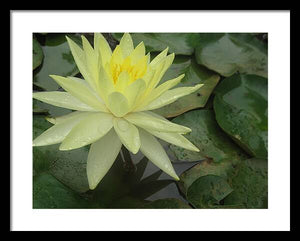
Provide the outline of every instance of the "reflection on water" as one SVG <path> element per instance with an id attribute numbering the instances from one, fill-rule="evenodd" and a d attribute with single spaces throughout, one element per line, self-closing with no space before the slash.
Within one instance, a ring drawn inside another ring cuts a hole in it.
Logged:
<path id="1" fill-rule="evenodd" d="M 141 161 L 146 161 L 146 166 L 142 175 L 141 180 L 143 180 L 149 177 L 155 173 L 160 172 L 160 173 L 156 180 L 168 180 L 171 182 L 163 188 L 158 189 L 152 194 L 145 199 L 146 200 L 153 201 L 158 199 L 169 198 L 176 198 L 181 200 L 187 203 L 185 199 L 181 195 L 174 179 L 167 174 L 163 172 L 161 172 L 159 168 L 150 161 L 144 157 L 144 156 L 140 151 L 136 154 L 129 153 L 131 157 L 133 163 L 138 166 Z M 199 163 L 200 160 L 196 162 L 179 162 L 169 149 L 170 144 L 164 141 L 159 140 L 162 145 L 166 150 L 170 160 L 174 161 L 172 164 L 178 176 L 180 176 L 182 173 L 196 164 Z"/>
<path id="2" fill-rule="evenodd" d="M 180 194 L 175 181 L 165 187 L 159 190 L 147 198 L 146 199 L 146 200 L 153 201 L 158 199 L 167 198 L 177 198 L 183 201 L 185 201 L 185 200 Z M 191 163 L 174 163 L 173 166 L 178 176 L 186 170 L 190 168 L 195 165 L 195 162 Z M 155 166 L 152 162 L 148 161 L 147 166 L 143 175 L 143 178 L 147 177 L 156 172 L 160 169 L 159 168 Z M 157 180 L 169 180 L 173 181 L 173 178 L 163 172 L 162 173 Z"/>

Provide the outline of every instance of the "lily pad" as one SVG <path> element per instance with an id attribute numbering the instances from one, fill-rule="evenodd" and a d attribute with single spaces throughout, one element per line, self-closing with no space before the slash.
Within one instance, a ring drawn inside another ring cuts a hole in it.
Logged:
<path id="1" fill-rule="evenodd" d="M 208 175 L 197 179 L 189 188 L 187 194 L 187 198 L 188 200 L 194 207 L 199 208 L 211 208 L 215 206 L 220 204 L 220 201 L 230 194 L 233 190 L 224 178 L 218 176 L 212 175 Z"/>
<path id="2" fill-rule="evenodd" d="M 147 52 L 158 52 L 162 51 L 167 47 L 169 47 L 169 53 L 174 53 L 177 55 L 191 55 L 194 53 L 194 49 L 197 43 L 199 33 L 130 33 L 135 47 L 138 44 L 143 41 L 145 45 Z M 114 33 L 113 36 L 115 39 L 120 40 L 124 33 Z"/>
<path id="3" fill-rule="evenodd" d="M 217 122 L 222 129 L 238 144 L 247 152 L 252 156 L 259 158 L 267 158 L 268 128 L 268 111 L 267 88 L 267 79 L 254 75 L 240 75 L 236 74 L 223 80 L 215 90 L 214 107 Z"/>
<path id="4" fill-rule="evenodd" d="M 195 165 L 191 168 L 184 172 L 180 175 L 179 187 L 181 191 L 184 195 L 187 195 L 187 192 L 189 188 L 193 183 L 196 180 L 202 177 L 210 175 L 211 176 L 216 176 L 224 178 L 226 180 L 229 173 L 233 172 L 234 169 L 237 163 L 239 163 L 239 160 L 229 160 L 223 161 L 219 163 L 216 163 L 209 159 L 206 159 Z"/>
<path id="5" fill-rule="evenodd" d="M 79 71 L 76 65 L 67 42 L 64 34 L 50 34 L 50 33 L 45 36 L 46 39 L 45 44 L 41 46 L 44 54 L 44 59 L 43 64 L 36 74 L 35 72 L 33 82 L 34 80 L 34 84 L 48 91 L 54 91 L 59 89 L 60 87 L 53 79 L 48 76 L 52 74 L 64 76 L 73 76 L 80 72 Z M 70 37 L 75 40 L 80 38 L 78 36 L 72 35 L 67 35 Z"/>
<path id="6" fill-rule="evenodd" d="M 254 159 L 240 160 L 231 160 L 223 161 L 219 163 L 215 163 L 210 160 L 205 160 L 194 166 L 180 175 L 180 180 L 178 184 L 181 191 L 188 201 L 196 208 L 267 208 L 268 198 L 267 175 L 267 160 L 252 158 Z"/>
<path id="7" fill-rule="evenodd" d="M 180 175 L 179 187 L 181 191 L 190 203 L 196 208 L 214 208 L 220 206 L 220 201 L 230 194 L 233 190 L 227 181 L 228 175 L 232 173 L 237 164 L 241 160 L 226 160 L 219 163 L 216 163 L 211 160 L 207 159 L 197 164 L 191 168 Z"/>
<path id="8" fill-rule="evenodd" d="M 238 71 L 241 73 L 254 74 L 267 77 L 268 69 L 267 46 L 266 44 L 256 38 L 253 34 L 241 33 L 207 33 L 203 34 L 200 34 L 198 45 L 196 48 L 195 53 L 197 63 L 201 64 L 212 70 L 213 70 L 222 75 L 227 77 L 232 75 Z"/>
<path id="9" fill-rule="evenodd" d="M 42 62 L 44 56 L 43 51 L 39 43 L 36 39 L 33 39 L 33 70 L 37 68 Z"/>
<path id="10" fill-rule="evenodd" d="M 266 159 L 260 159 L 253 158 L 251 159 L 245 160 L 239 163 L 235 171 L 234 175 L 231 176 L 229 182 L 232 187 L 235 190 L 224 199 L 224 205 L 238 205 L 244 208 L 268 208 L 268 180 L 267 176 L 268 170 L 268 164 Z"/>
<path id="11" fill-rule="evenodd" d="M 33 187 L 33 208 L 39 208 L 37 209 L 45 208 L 49 209 L 50 208 L 54 209 L 55 208 L 92 208 L 96 206 L 83 197 L 79 195 L 61 183 L 54 177 L 48 173 L 43 173 L 35 177 L 34 176 Z"/>
<path id="12" fill-rule="evenodd" d="M 188 139 L 201 151 L 199 152 L 190 151 L 174 145 L 171 145 L 170 148 L 174 153 L 179 161 L 197 161 L 205 159 L 211 159 L 215 162 L 219 162 L 228 160 L 239 159 L 247 157 L 243 150 L 230 139 L 222 130 L 218 125 L 215 119 L 214 111 L 210 110 L 195 110 L 183 114 L 173 119 L 172 122 L 191 128 L 193 132 L 183 135 Z"/>
<path id="13" fill-rule="evenodd" d="M 153 111 L 168 118 L 176 116 L 193 109 L 204 107 L 213 90 L 219 81 L 220 76 L 209 70 L 203 66 L 197 64 L 194 58 L 183 56 L 176 56 L 173 63 L 164 76 L 160 84 L 168 80 L 176 77 L 184 73 L 185 75 L 181 82 L 175 87 L 183 87 L 194 86 L 197 84 L 202 83 L 205 85 L 197 91 L 191 94 L 178 99 L 178 100 L 173 103 L 161 108 Z"/>

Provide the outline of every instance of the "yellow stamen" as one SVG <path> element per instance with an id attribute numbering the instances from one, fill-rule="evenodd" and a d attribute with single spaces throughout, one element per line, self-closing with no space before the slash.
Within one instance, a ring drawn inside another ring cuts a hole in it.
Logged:
<path id="1" fill-rule="evenodd" d="M 131 64 L 131 60 L 129 55 L 122 63 L 116 63 L 112 62 L 110 63 L 111 69 L 111 73 L 113 80 L 114 84 L 116 84 L 118 79 L 121 72 L 125 71 L 129 74 L 130 78 L 130 82 L 128 83 L 131 83 L 140 78 L 143 77 L 146 72 L 147 68 L 147 56 L 144 56 L 137 64 L 133 65 Z"/>

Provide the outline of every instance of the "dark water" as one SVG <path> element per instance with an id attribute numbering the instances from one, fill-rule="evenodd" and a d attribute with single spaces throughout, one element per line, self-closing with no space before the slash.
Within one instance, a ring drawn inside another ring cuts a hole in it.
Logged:
<path id="1" fill-rule="evenodd" d="M 153 201 L 158 199 L 169 198 L 177 198 L 183 201 L 185 201 L 185 200 L 180 194 L 177 186 L 175 182 L 170 184 L 164 188 L 158 191 L 152 195 L 145 199 L 148 200 Z M 191 167 L 195 165 L 195 163 L 174 163 L 173 166 L 178 176 L 183 172 Z M 147 167 L 143 176 L 144 177 L 146 177 L 158 171 L 158 168 L 153 164 L 149 161 L 148 162 Z M 163 173 L 162 173 L 158 180 L 173 180 L 167 174 Z"/>
<path id="2" fill-rule="evenodd" d="M 158 199 L 169 198 L 176 198 L 186 202 L 186 201 L 181 195 L 174 179 L 167 174 L 163 172 L 161 172 L 160 176 L 156 179 L 159 180 L 169 180 L 173 182 L 169 184 L 166 187 L 162 188 L 145 199 L 146 200 L 153 201 Z M 169 144 L 161 140 L 159 140 L 162 145 L 166 151 L 178 176 L 180 176 L 183 172 L 192 167 L 199 162 L 180 162 L 172 152 L 170 151 Z M 140 152 L 136 153 L 138 154 L 130 154 L 133 163 L 136 165 L 144 159 L 142 158 L 146 159 L 147 164 L 141 179 L 142 180 L 150 176 L 159 171 L 160 171 L 160 169 L 150 161 L 144 157 L 144 155 Z"/>

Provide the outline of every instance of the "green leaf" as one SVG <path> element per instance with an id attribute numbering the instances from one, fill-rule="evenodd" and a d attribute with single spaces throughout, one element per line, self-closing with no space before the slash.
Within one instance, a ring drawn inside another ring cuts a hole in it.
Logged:
<path id="1" fill-rule="evenodd" d="M 233 191 L 232 187 L 231 187 L 227 181 L 228 179 L 228 175 L 232 173 L 237 164 L 241 160 L 226 160 L 219 163 L 212 162 L 211 160 L 207 159 L 194 166 L 180 175 L 180 181 L 178 185 L 181 191 L 190 203 L 196 208 L 221 208 L 221 201 Z"/>
<path id="2" fill-rule="evenodd" d="M 191 94 L 178 99 L 178 100 L 173 103 L 161 108 L 153 111 L 156 113 L 164 116 L 168 118 L 176 116 L 193 109 L 204 107 L 213 90 L 219 81 L 220 77 L 213 72 L 204 67 L 205 66 L 198 65 L 194 59 L 186 56 L 177 56 L 171 66 L 167 71 L 160 83 L 161 84 L 166 81 L 173 78 L 185 73 L 185 76 L 182 80 L 176 87 L 189 87 L 194 86 L 198 84 L 203 84 L 205 85 L 198 90 Z"/>
<path id="3" fill-rule="evenodd" d="M 212 175 L 208 175 L 197 179 L 189 188 L 187 192 L 187 199 L 194 207 L 199 208 L 211 208 L 215 206 L 215 205 L 219 205 L 221 200 L 225 198 L 228 194 L 230 194 L 233 190 L 224 178 L 218 176 Z"/>
<path id="4" fill-rule="evenodd" d="M 130 33 L 133 40 L 134 46 L 136 46 L 143 41 L 145 45 L 147 52 L 153 52 L 162 51 L 168 47 L 169 47 L 169 53 L 174 53 L 177 55 L 192 55 L 194 52 L 194 48 L 197 42 L 198 33 Z M 115 39 L 120 40 L 124 33 L 114 33 L 113 36 Z"/>
<path id="5" fill-rule="evenodd" d="M 37 68 L 42 62 L 44 56 L 43 51 L 39 43 L 36 39 L 33 39 L 33 70 Z"/>
<path id="6" fill-rule="evenodd" d="M 46 173 L 43 173 L 34 178 L 33 183 L 33 208 L 39 208 L 37 209 L 45 208 L 49 209 L 50 208 L 91 208 L 95 206 L 86 199 L 80 196 L 76 193 L 61 183 L 54 177 L 50 174 Z"/>
<path id="7" fill-rule="evenodd" d="M 259 75 L 267 78 L 268 67 L 267 50 L 267 45 L 251 34 L 239 33 L 219 33 L 215 34 L 207 33 L 205 34 L 200 34 L 199 40 L 195 52 L 196 59 L 198 63 L 203 65 L 210 69 L 215 71 L 222 75 L 227 77 L 232 75 L 236 72 Z"/>
<path id="8" fill-rule="evenodd" d="M 178 185 L 181 191 L 188 201 L 196 208 L 267 208 L 268 197 L 267 168 L 267 160 L 252 158 L 254 159 L 240 160 L 234 159 L 215 163 L 210 160 L 205 160 L 187 170 L 180 175 L 180 181 Z"/>
<path id="9" fill-rule="evenodd" d="M 53 74 L 63 76 L 75 76 L 79 71 L 76 65 L 72 55 L 65 37 L 66 34 L 50 34 L 50 33 L 46 35 L 46 41 L 42 48 L 44 55 L 44 59 L 43 64 L 36 74 L 35 72 L 33 82 L 34 80 L 34 84 L 46 90 L 51 91 L 57 90 L 61 87 L 51 78 L 48 76 Z M 72 35 L 72 39 L 76 39 L 76 36 Z"/>
<path id="10" fill-rule="evenodd" d="M 267 79 L 254 75 L 239 75 L 237 74 L 223 80 L 218 86 L 215 91 L 216 94 L 214 100 L 214 108 L 216 115 L 216 119 L 220 127 L 238 144 L 247 152 L 252 156 L 260 158 L 267 158 L 268 128 L 268 114 L 267 85 Z"/>
<path id="11" fill-rule="evenodd" d="M 50 174 L 44 173 L 34 178 L 33 187 L 33 208 L 80 208 L 84 204 L 86 204 L 84 200 L 79 197 L 75 192 L 69 189 L 61 183 Z"/>
<path id="12" fill-rule="evenodd" d="M 234 169 L 237 163 L 239 163 L 239 160 L 226 160 L 219 163 L 216 163 L 209 159 L 206 159 L 195 165 L 191 168 L 187 170 L 180 175 L 179 187 L 182 193 L 186 196 L 189 188 L 196 180 L 202 177 L 209 176 L 217 176 L 222 178 L 226 180 L 229 172 L 230 174 Z"/>
<path id="13" fill-rule="evenodd" d="M 235 171 L 231 176 L 229 180 L 230 185 L 233 187 L 234 191 L 224 199 L 224 205 L 239 205 L 245 208 L 268 208 L 268 182 L 267 178 L 268 164 L 266 159 L 259 159 L 253 158 L 251 159 L 245 160 L 239 163 Z"/>
<path id="14" fill-rule="evenodd" d="M 192 132 L 184 135 L 187 139 L 193 143 L 201 152 L 196 152 L 187 150 L 173 145 L 170 146 L 170 148 L 174 153 L 179 161 L 197 161 L 209 158 L 216 162 L 224 161 L 225 160 L 240 159 L 246 157 L 246 154 L 235 144 L 232 141 L 222 130 L 218 125 L 215 119 L 214 112 L 210 110 L 197 110 L 188 112 L 173 119 L 172 122 L 191 128 Z"/>
<path id="15" fill-rule="evenodd" d="M 59 145 L 53 145 L 52 156 L 53 154 L 52 165 L 49 171 L 50 173 L 63 183 L 72 189 L 78 192 L 82 193 L 88 191 L 89 189 L 86 171 L 86 163 L 88 152 L 88 147 L 78 149 L 70 151 L 59 151 L 58 149 Z"/>

